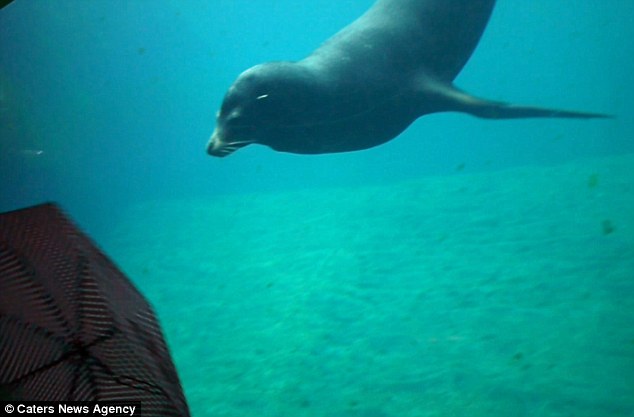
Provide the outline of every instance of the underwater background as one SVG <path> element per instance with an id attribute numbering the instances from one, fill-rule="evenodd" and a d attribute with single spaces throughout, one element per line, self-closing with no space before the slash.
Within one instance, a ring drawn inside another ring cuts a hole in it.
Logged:
<path id="1" fill-rule="evenodd" d="M 239 73 L 254 64 L 274 60 L 299 60 L 373 4 L 371 0 L 231 1 L 16 1 L 0 11 L 0 211 L 55 200 L 129 276 L 157 309 L 194 416 L 338 416 L 367 417 L 472 415 L 477 416 L 634 416 L 634 59 L 634 3 L 628 0 L 567 2 L 500 0 L 478 48 L 455 83 L 475 94 L 496 100 L 616 115 L 611 120 L 530 120 L 490 121 L 459 114 L 430 115 L 418 120 L 400 137 L 380 147 L 353 153 L 312 156 L 283 154 L 252 145 L 221 161 L 204 153 L 223 94 Z"/>

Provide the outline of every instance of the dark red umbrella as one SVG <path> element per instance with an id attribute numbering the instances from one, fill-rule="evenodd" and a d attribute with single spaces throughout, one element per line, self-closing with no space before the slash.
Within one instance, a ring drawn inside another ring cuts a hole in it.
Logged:
<path id="1" fill-rule="evenodd" d="M 102 252 L 51 203 L 0 214 L 0 386 L 14 398 L 24 400 L 57 401 L 132 401 L 141 403 L 144 416 L 190 416 L 178 377 L 153 310 L 144 297 Z"/>

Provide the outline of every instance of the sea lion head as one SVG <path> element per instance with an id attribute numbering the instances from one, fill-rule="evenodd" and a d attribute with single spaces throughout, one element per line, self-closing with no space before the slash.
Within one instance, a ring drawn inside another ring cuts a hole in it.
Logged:
<path id="1" fill-rule="evenodd" d="M 297 111 L 302 108 L 301 102 L 306 95 L 306 79 L 310 76 L 298 65 L 291 62 L 274 62 L 257 65 L 243 72 L 228 90 L 216 115 L 216 127 L 207 145 L 207 151 L 211 156 L 224 157 L 249 144 L 258 143 L 273 147 L 276 140 L 284 129 L 295 123 L 301 123 L 301 116 Z"/>
<path id="2" fill-rule="evenodd" d="M 226 93 L 221 106 L 216 115 L 216 126 L 207 146 L 207 152 L 211 155 L 221 157 L 227 156 L 235 151 L 256 141 L 256 121 L 254 117 L 261 105 L 261 101 L 267 98 L 267 94 L 257 87 L 258 82 L 257 68 L 253 67 L 241 74 Z"/>

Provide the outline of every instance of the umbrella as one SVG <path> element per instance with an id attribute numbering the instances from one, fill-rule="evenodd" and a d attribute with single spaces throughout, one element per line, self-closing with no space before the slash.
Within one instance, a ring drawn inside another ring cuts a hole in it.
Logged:
<path id="1" fill-rule="evenodd" d="M 0 214 L 0 387 L 14 399 L 38 401 L 89 401 L 140 402 L 144 416 L 190 416 L 179 380 L 154 312 L 144 297 L 102 252 L 53 204 L 49 203 Z"/>

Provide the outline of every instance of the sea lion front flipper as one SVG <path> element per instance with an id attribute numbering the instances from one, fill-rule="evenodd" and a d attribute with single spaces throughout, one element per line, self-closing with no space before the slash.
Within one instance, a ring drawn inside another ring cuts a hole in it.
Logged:
<path id="1" fill-rule="evenodd" d="M 489 100 L 476 97 L 461 90 L 450 84 L 440 83 L 433 83 L 431 86 L 428 84 L 424 87 L 425 95 L 438 103 L 442 103 L 441 107 L 443 111 L 456 111 L 471 114 L 480 118 L 497 119 L 538 118 L 575 118 L 579 119 L 602 118 L 612 118 L 613 116 L 603 114 L 561 110 L 537 107 L 517 105 Z"/>

